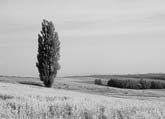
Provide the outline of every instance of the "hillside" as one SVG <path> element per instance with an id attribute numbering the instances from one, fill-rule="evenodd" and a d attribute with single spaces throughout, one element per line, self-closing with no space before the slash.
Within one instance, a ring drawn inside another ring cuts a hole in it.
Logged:
<path id="1" fill-rule="evenodd" d="M 132 74 L 118 75 L 89 75 L 84 77 L 87 77 L 102 78 L 108 79 L 117 77 L 124 78 L 137 78 L 135 79 L 141 78 L 153 80 L 165 80 L 165 74 L 163 73 L 148 73 L 146 74 Z M 81 76 L 83 77 L 85 76 Z"/>
<path id="2" fill-rule="evenodd" d="M 75 81 L 81 81 L 77 79 L 77 80 L 69 78 L 62 78 L 57 81 L 53 88 L 46 88 L 42 86 L 41 81 L 39 84 L 39 80 L 31 78 L 6 77 L 1 77 L 0 88 L 0 118 L 3 119 L 23 119 L 21 118 L 28 119 L 50 119 L 54 118 L 65 119 L 152 119 L 165 119 L 165 101 L 163 93 L 160 93 L 161 91 L 156 92 L 149 90 L 143 93 L 145 94 L 140 96 L 136 95 L 141 93 L 135 90 L 128 90 L 112 88 L 106 89 L 109 91 L 109 95 L 105 90 L 106 88 L 103 86 L 96 86 L 92 84 L 88 84 L 77 82 Z M 105 92 L 107 93 L 102 94 L 98 90 Z M 24 83 L 20 84 L 21 78 Z M 134 93 L 134 95 L 128 95 Z"/>
<path id="3" fill-rule="evenodd" d="M 165 117 L 165 101 L 147 100 L 140 100 L 124 99 L 111 97 L 101 96 L 84 93 L 80 93 L 71 91 L 67 91 L 62 89 L 49 89 L 42 87 L 31 86 L 16 84 L 4 83 L 0 83 L 0 115 L 2 119 L 10 119 L 8 118 L 16 119 L 20 118 L 29 119 L 49 119 L 56 118 L 69 119 L 67 118 L 74 119 L 91 119 L 95 118 L 100 119 L 112 119 L 116 118 L 118 119 L 127 118 L 131 118 L 137 119 L 141 118 L 149 119 L 153 118 L 154 119 L 159 119 L 157 118 L 164 119 Z"/>
<path id="4" fill-rule="evenodd" d="M 57 89 L 72 90 L 70 91 L 82 92 L 91 94 L 95 94 L 100 95 L 117 97 L 126 98 L 134 98 L 143 99 L 147 98 L 160 99 L 164 100 L 165 98 L 165 96 L 164 89 L 148 90 L 141 90 L 123 89 L 118 88 L 103 86 L 96 85 L 95 86 L 94 81 L 96 78 L 90 77 L 71 77 L 69 78 L 56 78 L 54 83 L 53 88 Z M 11 77 L 1 76 L 0 79 L 1 82 L 5 82 L 10 83 L 28 85 L 32 86 L 43 87 L 43 83 L 37 78 L 25 77 Z M 105 84 L 107 81 L 107 79 L 102 79 L 102 80 Z"/>

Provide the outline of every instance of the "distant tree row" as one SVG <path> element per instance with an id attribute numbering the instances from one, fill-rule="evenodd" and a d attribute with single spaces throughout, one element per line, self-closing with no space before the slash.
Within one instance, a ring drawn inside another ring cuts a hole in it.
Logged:
<path id="1" fill-rule="evenodd" d="M 134 80 L 132 79 L 123 79 L 113 78 L 109 80 L 108 79 L 107 86 L 114 87 L 122 88 L 135 89 L 161 89 L 165 88 L 165 81 L 152 80 L 152 81 L 141 79 Z M 101 79 L 96 79 L 95 82 L 95 84 L 100 85 L 104 84 L 103 83 Z"/>

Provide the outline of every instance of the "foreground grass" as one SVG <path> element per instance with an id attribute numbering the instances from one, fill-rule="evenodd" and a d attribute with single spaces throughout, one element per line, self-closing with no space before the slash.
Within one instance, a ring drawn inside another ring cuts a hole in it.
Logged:
<path id="1" fill-rule="evenodd" d="M 165 101 L 147 100 L 125 99 L 121 98 L 109 97 L 104 96 L 81 93 L 59 89 L 50 89 L 42 87 L 22 85 L 20 84 L 0 83 L 0 119 L 165 119 Z"/>

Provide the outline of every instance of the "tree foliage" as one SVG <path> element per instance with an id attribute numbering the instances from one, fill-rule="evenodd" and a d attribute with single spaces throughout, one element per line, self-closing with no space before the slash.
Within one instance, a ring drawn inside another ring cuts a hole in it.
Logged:
<path id="1" fill-rule="evenodd" d="M 40 34 L 38 34 L 38 53 L 37 57 L 38 61 L 36 64 L 37 67 L 39 72 L 40 80 L 43 81 L 46 87 L 51 87 L 57 74 L 57 70 L 61 69 L 60 68 L 60 66 L 58 62 L 60 57 L 60 42 L 58 37 L 58 33 L 56 32 L 55 31 L 54 25 L 51 21 L 43 20 L 42 25 L 42 29 Z"/>

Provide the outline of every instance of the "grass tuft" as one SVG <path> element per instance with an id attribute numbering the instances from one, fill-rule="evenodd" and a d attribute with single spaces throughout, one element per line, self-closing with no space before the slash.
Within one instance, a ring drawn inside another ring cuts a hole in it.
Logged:
<path id="1" fill-rule="evenodd" d="M 12 96 L 4 94 L 0 94 L 0 99 L 5 100 L 14 98 L 14 96 Z"/>

